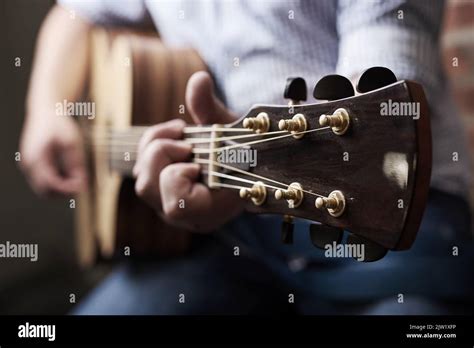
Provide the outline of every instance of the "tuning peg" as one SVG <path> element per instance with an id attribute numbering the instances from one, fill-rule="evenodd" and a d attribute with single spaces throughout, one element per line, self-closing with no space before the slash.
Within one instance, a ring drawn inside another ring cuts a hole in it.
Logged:
<path id="1" fill-rule="evenodd" d="M 341 243 L 343 235 L 343 229 L 329 226 L 321 224 L 311 224 L 309 230 L 310 228 L 310 238 L 313 245 L 321 249 L 324 249 L 326 245 L 331 244 L 334 242 L 337 244 Z"/>
<path id="2" fill-rule="evenodd" d="M 338 108 L 340 109 L 335 110 L 332 115 L 321 115 L 319 119 L 319 124 L 324 127 L 331 127 L 332 131 L 337 135 L 341 135 L 345 134 L 349 127 L 350 121 L 349 114 L 347 110 L 343 108 Z"/>
<path id="3" fill-rule="evenodd" d="M 315 207 L 318 209 L 325 209 L 332 216 L 337 217 L 341 216 L 344 212 L 346 208 L 346 202 L 344 194 L 340 190 L 335 190 L 330 193 L 328 197 L 318 197 L 315 201 Z"/>
<path id="4" fill-rule="evenodd" d="M 282 224 L 281 235 L 281 239 L 284 244 L 292 244 L 293 242 L 294 225 L 293 221 L 293 217 L 286 214 L 283 218 Z"/>
<path id="5" fill-rule="evenodd" d="M 250 200 L 257 206 L 258 206 L 262 205 L 265 201 L 267 196 L 267 192 L 264 183 L 260 181 L 256 181 L 251 188 L 241 188 L 239 192 L 239 196 L 243 199 Z"/>
<path id="6" fill-rule="evenodd" d="M 304 195 L 302 186 L 299 183 L 295 182 L 289 185 L 287 189 L 277 189 L 274 194 L 276 200 L 280 200 L 285 199 L 287 202 L 289 208 L 296 208 L 301 205 Z"/>
<path id="7" fill-rule="evenodd" d="M 301 101 L 307 101 L 307 88 L 306 83 L 304 79 L 300 77 L 292 77 L 287 79 L 287 80 L 284 92 L 284 99 L 291 99 L 291 104 L 297 104 Z"/>
<path id="8" fill-rule="evenodd" d="M 347 244 L 355 244 L 364 245 L 364 258 L 363 262 L 371 262 L 379 260 L 385 256 L 388 250 L 382 246 L 366 239 L 362 237 L 354 235 L 355 234 L 350 234 L 347 239 Z"/>
<path id="9" fill-rule="evenodd" d="M 288 131 L 292 133 L 294 138 L 298 139 L 302 138 L 305 134 L 304 132 L 307 130 L 308 124 L 306 119 L 304 115 L 300 113 L 294 116 L 290 119 L 281 119 L 278 124 L 278 128 L 283 131 L 284 130 Z"/>
<path id="10" fill-rule="evenodd" d="M 356 88 L 359 93 L 363 93 L 371 91 L 391 84 L 397 82 L 397 79 L 395 75 L 390 69 L 383 67 L 373 67 L 364 71 L 360 77 Z"/>
<path id="11" fill-rule="evenodd" d="M 328 75 L 324 77 L 318 81 L 314 88 L 313 93 L 314 98 L 321 100 L 335 100 L 349 97 L 354 96 L 355 93 L 351 82 L 346 77 L 339 75 L 335 74 L 333 75 Z"/>
<path id="12" fill-rule="evenodd" d="M 268 131 L 270 127 L 270 120 L 267 113 L 263 112 L 261 112 L 255 117 L 248 117 L 243 120 L 243 127 L 254 131 L 258 134 L 264 133 L 268 132 Z"/>

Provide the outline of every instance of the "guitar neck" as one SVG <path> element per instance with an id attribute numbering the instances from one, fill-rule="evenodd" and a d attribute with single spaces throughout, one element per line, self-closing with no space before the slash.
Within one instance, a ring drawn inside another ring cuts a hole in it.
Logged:
<path id="1" fill-rule="evenodd" d="M 132 176 L 132 170 L 137 158 L 138 146 L 140 139 L 147 128 L 144 126 L 134 126 L 124 130 L 110 130 L 104 143 L 100 144 L 101 149 L 106 152 L 106 157 L 109 161 L 109 166 L 111 170 L 117 172 L 122 175 L 127 177 Z"/>
<path id="2" fill-rule="evenodd" d="M 140 140 L 143 134 L 149 126 L 133 126 L 124 130 L 109 130 L 105 143 L 96 144 L 101 150 L 106 152 L 106 156 L 109 160 L 109 165 L 110 169 L 124 176 L 128 177 L 132 176 L 132 170 L 137 158 L 138 146 Z M 200 143 L 199 140 L 195 142 L 191 139 L 201 138 L 208 135 L 210 133 L 201 130 L 206 128 L 199 126 L 186 126 L 184 140 L 190 142 L 196 148 L 205 148 L 209 147 L 209 142 L 204 142 Z M 194 154 L 194 158 L 203 158 L 202 154 Z"/>

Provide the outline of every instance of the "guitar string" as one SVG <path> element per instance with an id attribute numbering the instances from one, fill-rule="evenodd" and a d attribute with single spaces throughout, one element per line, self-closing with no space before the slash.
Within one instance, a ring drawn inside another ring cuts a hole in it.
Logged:
<path id="1" fill-rule="evenodd" d="M 248 188 L 248 187 L 239 186 L 235 185 L 220 183 L 214 183 L 212 184 L 214 187 L 216 186 L 225 188 L 234 189 L 238 190 Z"/>
<path id="2" fill-rule="evenodd" d="M 247 175 L 261 179 L 278 184 L 282 186 L 286 187 L 289 185 L 285 185 L 285 184 L 272 179 L 266 178 L 262 176 L 252 173 L 243 170 L 229 165 L 218 162 L 208 159 L 198 158 L 194 158 L 193 161 L 194 163 L 212 165 L 218 166 L 222 168 L 231 170 L 242 174 Z"/>
<path id="3" fill-rule="evenodd" d="M 107 142 L 99 143 L 96 142 L 88 144 L 96 147 L 104 147 L 123 146 L 127 146 L 136 147 L 138 146 L 138 142 L 120 142 L 122 143 L 116 142 Z"/>
<path id="4" fill-rule="evenodd" d="M 193 160 L 194 163 L 203 164 L 209 164 L 221 167 L 225 169 L 228 169 L 236 172 L 263 180 L 275 183 L 282 186 L 286 189 L 289 185 L 282 182 L 277 181 L 273 179 L 267 178 L 266 177 L 249 172 L 242 170 L 238 168 L 221 163 L 207 159 L 195 158 Z M 308 194 L 313 195 L 320 197 L 325 197 L 325 196 L 309 191 L 302 189 L 296 189 Z"/>
<path id="5" fill-rule="evenodd" d="M 232 145 L 211 150 L 201 149 L 202 148 L 193 149 L 193 153 L 207 153 L 247 146 L 248 145 L 260 143 L 268 141 L 275 140 L 299 134 L 303 134 L 320 130 L 328 129 L 331 127 L 322 127 L 307 131 L 290 133 L 282 136 L 276 137 L 244 143 Z M 241 132 L 246 131 L 248 132 L 253 130 L 245 128 L 236 128 L 204 127 L 196 126 L 194 127 L 186 127 L 182 130 L 184 134 L 199 133 L 203 133 L 220 131 L 227 132 Z M 122 134 L 118 133 L 114 134 L 112 132 L 111 136 L 117 138 L 117 135 L 125 136 L 126 137 L 135 136 L 137 137 L 142 135 L 144 130 L 145 130 L 150 126 L 136 126 L 129 128 L 139 134 Z M 210 139 L 209 143 L 220 140 Z M 257 136 L 260 134 L 251 134 L 247 136 Z M 277 131 L 277 132 L 266 133 L 268 134 L 281 133 Z M 193 140 L 198 142 L 200 141 L 204 141 L 204 139 L 200 140 Z M 88 134 L 94 136 L 94 133 L 90 133 Z M 190 141 L 189 138 L 184 141 Z"/>
<path id="6" fill-rule="evenodd" d="M 296 132 L 264 139 L 242 143 L 216 148 L 211 150 L 204 148 L 195 148 L 191 151 L 196 154 L 202 154 L 228 150 L 230 149 L 242 147 L 246 146 L 280 139 L 296 135 L 303 134 L 329 129 L 332 127 L 329 126 L 325 127 L 321 127 L 301 132 Z M 274 133 L 281 133 L 279 132 L 271 132 Z M 280 132 L 286 132 L 285 130 Z M 189 139 L 185 139 L 185 141 L 187 140 Z"/>
<path id="7" fill-rule="evenodd" d="M 245 182 L 251 183 L 252 185 L 257 183 L 257 181 L 252 182 L 251 180 L 247 180 L 237 177 L 228 175 L 228 176 L 223 178 L 225 178 L 231 180 Z M 297 188 L 298 187 L 292 187 L 293 189 L 306 193 L 310 195 L 321 197 L 326 197 L 323 195 L 317 194 L 313 192 Z M 261 183 L 264 187 L 271 188 L 277 190 L 283 189 L 282 188 L 266 184 L 267 183 Z M 215 174 L 223 174 L 221 173 L 211 171 L 210 175 L 221 177 L 223 176 Z M 210 187 L 218 185 L 223 183 L 217 182 L 218 183 L 213 182 L 210 186 Z M 246 187 L 242 186 L 238 188 L 241 188 L 248 189 L 252 187 Z M 285 185 L 285 189 L 290 185 Z"/>
<path id="8" fill-rule="evenodd" d="M 212 171 L 206 173 L 214 176 L 235 181 L 243 182 L 247 183 L 252 184 L 252 185 L 256 183 L 256 181 L 245 179 L 239 177 L 226 174 L 218 172 Z M 276 189 L 281 189 L 281 187 L 278 187 L 270 185 L 263 183 L 264 186 L 269 188 Z M 247 188 L 249 187 L 245 187 L 243 188 Z"/>
<path id="9" fill-rule="evenodd" d="M 239 139 L 254 137 L 264 136 L 277 134 L 288 133 L 286 132 L 288 131 L 285 130 L 281 131 L 276 131 L 264 133 L 258 134 L 260 133 L 249 134 L 245 135 L 231 136 L 224 137 L 210 138 L 186 138 L 185 141 L 191 144 L 195 144 L 208 143 L 223 141 Z"/>
<path id="10" fill-rule="evenodd" d="M 254 144 L 262 143 L 276 140 L 288 137 L 291 137 L 295 135 L 299 135 L 319 131 L 326 130 L 332 128 L 329 126 L 327 126 L 300 132 L 296 132 L 274 137 L 267 139 L 259 140 L 243 143 L 221 147 L 209 150 L 202 148 L 194 148 L 192 152 L 196 154 L 200 154 L 211 153 L 221 151 L 225 151 L 230 149 L 242 147 Z"/>
<path id="11" fill-rule="evenodd" d="M 218 183 L 212 183 L 213 187 L 221 187 L 226 188 L 239 190 L 242 189 L 248 189 L 249 187 L 240 186 L 228 184 L 221 183 L 217 182 Z M 267 187 L 269 186 L 265 185 L 263 185 Z M 321 196 L 319 197 L 323 197 L 325 196 Z"/>
<path id="12" fill-rule="evenodd" d="M 216 132 L 253 132 L 253 130 L 246 128 L 237 128 L 217 127 L 204 127 L 197 126 L 193 127 L 184 127 L 183 132 L 185 134 L 201 133 Z"/>
<path id="13" fill-rule="evenodd" d="M 218 172 L 211 171 L 211 173 L 205 170 L 200 172 L 205 175 L 211 175 L 225 178 L 230 180 L 244 182 L 249 183 L 253 185 L 255 182 L 241 178 L 223 174 Z M 253 188 L 250 186 L 246 186 L 248 187 L 228 184 L 220 182 L 214 182 L 208 186 L 211 188 L 217 186 L 221 187 L 225 187 L 239 189 L 246 189 Z M 277 189 L 282 189 L 277 187 L 276 187 L 263 183 L 262 183 L 265 187 Z"/>
<path id="14" fill-rule="evenodd" d="M 281 183 L 272 179 L 261 176 L 230 166 L 221 164 L 222 163 L 215 162 L 214 164 L 225 168 L 231 170 L 242 173 L 242 174 L 259 178 L 263 180 L 277 183 L 283 187 L 272 186 L 266 183 L 262 183 L 265 187 L 274 189 L 276 190 L 289 187 L 286 183 Z M 223 178 L 235 181 L 243 182 L 251 184 L 254 184 L 258 181 L 254 181 L 227 174 L 214 171 L 207 172 L 201 171 L 205 174 Z M 203 161 L 206 161 L 206 164 L 211 164 L 211 162 L 204 159 L 196 159 L 195 163 L 203 163 Z M 122 157 L 120 157 L 120 164 L 121 162 L 125 167 L 127 163 L 122 163 L 124 161 Z M 315 195 L 320 196 L 314 193 L 308 191 L 302 190 L 304 192 Z M 242 186 L 238 188 L 250 188 L 246 187 Z M 113 160 L 118 158 L 112 158 Z M 129 162 L 129 161 L 125 161 L 125 162 Z"/>
<path id="15" fill-rule="evenodd" d="M 202 164 L 210 164 L 214 165 L 236 172 L 253 177 L 263 180 L 275 183 L 282 186 L 282 187 L 273 186 L 266 183 L 262 183 L 264 187 L 275 189 L 287 189 L 289 185 L 285 183 L 281 182 L 259 175 L 234 167 L 217 162 L 205 159 L 200 158 L 196 158 L 192 161 L 195 163 Z M 208 174 L 226 179 L 248 183 L 253 185 L 258 181 L 254 181 L 245 179 L 235 176 L 213 171 L 207 173 Z M 321 197 L 326 197 L 324 196 L 307 190 L 295 188 L 297 190 L 301 191 L 310 195 Z M 124 161 L 122 157 L 120 157 L 120 162 L 125 166 L 127 165 L 121 162 L 133 162 L 129 164 L 133 164 L 134 159 L 130 159 L 129 161 Z M 250 188 L 242 186 L 238 188 Z M 119 158 L 112 158 L 112 160 L 116 160 Z M 215 183 L 211 184 L 214 185 Z"/>
<path id="16" fill-rule="evenodd" d="M 253 132 L 253 129 L 243 128 L 220 127 L 198 126 L 187 126 L 183 128 L 183 134 L 207 133 L 218 131 L 219 132 Z M 152 126 L 131 126 L 124 130 L 124 131 L 136 133 L 143 132 Z M 89 127 L 85 128 L 91 133 L 97 130 L 97 131 L 110 132 L 112 129 L 105 127 L 99 127 L 95 126 L 93 127 Z"/>
<path id="17" fill-rule="evenodd" d="M 260 140 L 239 144 L 218 148 L 214 150 L 201 149 L 197 148 L 193 149 L 193 153 L 198 154 L 210 154 L 216 150 L 220 151 L 224 151 L 228 149 L 236 148 L 253 144 L 274 140 L 283 138 L 294 135 L 297 133 L 292 133 L 281 136 L 274 137 L 267 139 Z M 299 132 L 296 134 L 300 134 L 318 131 L 331 128 L 329 127 L 322 127 L 302 132 Z M 118 153 L 123 154 L 127 152 L 130 153 L 134 153 L 138 151 L 120 151 L 112 149 L 108 152 L 114 153 Z M 235 171 L 237 169 L 229 166 L 227 169 L 233 170 Z M 277 183 L 281 185 L 286 185 L 275 181 L 273 182 Z M 252 174 L 242 171 L 245 174 L 250 175 Z M 215 162 L 214 163 L 222 166 L 222 164 Z M 196 150 L 205 150 L 200 152 Z M 268 180 L 267 178 L 262 177 L 263 179 Z M 200 160 L 205 160 L 203 159 L 197 159 Z M 309 190 L 308 193 L 313 194 L 309 192 Z"/>
<path id="18" fill-rule="evenodd" d="M 233 140 L 246 138 L 266 136 L 270 135 L 286 133 L 288 131 L 284 130 L 282 131 L 277 131 L 259 134 L 258 133 L 254 134 L 248 134 L 244 135 L 232 136 L 214 138 L 187 138 L 183 140 L 190 144 L 203 144 L 221 141 Z M 133 145 L 136 143 L 128 142 L 119 138 L 114 135 L 112 135 L 107 139 L 111 139 L 109 141 L 102 143 L 97 143 L 97 141 L 91 143 L 96 146 L 101 145 L 110 145 L 108 144 L 116 145 L 120 145 L 124 144 L 129 145 Z M 94 140 L 103 140 L 106 138 L 100 139 L 95 138 Z"/>
<path id="19" fill-rule="evenodd" d="M 259 176 L 249 172 L 243 171 L 237 168 L 213 161 L 212 160 L 212 164 L 220 166 L 227 169 L 235 171 L 240 172 L 244 174 L 260 178 L 264 180 L 271 181 L 280 185 L 287 186 L 289 185 L 279 182 L 275 181 L 274 180 Z M 221 149 L 219 150 L 234 148 L 238 147 L 245 146 L 251 143 L 251 144 L 278 139 L 289 136 L 293 136 L 295 134 L 288 134 L 282 136 L 274 137 L 257 141 L 240 144 L 233 145 L 217 149 Z M 209 161 L 204 164 L 211 164 L 211 161 L 208 159 L 194 158 L 194 162 L 202 164 L 202 161 Z M 120 153 L 121 155 L 125 152 L 132 152 L 134 153 L 138 151 L 124 151 L 110 150 L 109 153 L 115 154 Z M 304 132 L 298 132 L 300 133 L 304 133 L 317 131 L 327 129 L 331 127 L 322 127 Z M 213 151 L 206 150 L 208 151 L 201 152 L 201 154 L 209 154 Z M 198 149 L 192 149 L 195 154 L 194 150 L 200 150 Z M 308 191 L 309 194 L 313 194 L 312 193 Z"/>
<path id="20" fill-rule="evenodd" d="M 133 136 L 139 133 L 142 133 L 152 126 L 131 126 L 127 128 L 122 130 L 118 129 L 118 130 L 111 129 L 107 127 L 102 127 L 95 126 L 84 128 L 88 134 L 94 135 L 96 130 L 101 131 L 106 134 L 111 134 L 125 132 L 120 135 L 127 136 Z M 206 133 L 215 132 L 254 132 L 254 130 L 246 128 L 215 127 L 203 126 L 187 126 L 182 129 L 184 134 Z"/>
<path id="21" fill-rule="evenodd" d="M 227 146 L 211 150 L 204 151 L 200 152 L 196 152 L 195 150 L 207 150 L 198 148 L 193 149 L 193 153 L 209 154 L 213 152 L 235 148 L 263 142 L 285 138 L 289 136 L 293 136 L 299 134 L 303 134 L 328 129 L 331 127 L 322 127 L 311 130 L 300 132 L 291 133 L 280 136 L 274 137 L 267 139 L 260 140 L 244 143 Z M 194 158 L 194 162 L 199 163 L 208 162 L 205 164 L 211 164 L 215 165 L 250 176 L 260 178 L 260 179 L 276 183 L 285 187 L 288 187 L 289 185 L 256 174 L 241 170 L 237 168 L 219 163 L 217 162 L 199 158 Z M 320 197 L 324 197 L 324 196 L 305 190 L 298 189 L 311 195 L 315 195 Z M 116 153 L 119 152 L 124 153 L 121 151 L 112 151 Z M 216 128 L 212 128 L 212 132 L 216 130 Z M 126 151 L 129 152 L 137 152 L 135 151 Z"/>
<path id="22" fill-rule="evenodd" d="M 252 132 L 253 130 L 246 128 L 241 128 L 221 127 L 217 127 L 201 126 L 195 125 L 197 126 L 188 126 L 184 127 L 183 131 L 185 134 L 198 133 L 205 133 L 217 131 L 228 132 Z M 142 132 L 153 126 L 130 126 L 130 130 L 137 132 Z M 107 131 L 111 128 L 94 126 L 87 129 L 95 129 Z"/>
<path id="23" fill-rule="evenodd" d="M 282 131 L 276 131 L 264 133 L 259 134 L 259 133 L 250 134 L 233 136 L 222 137 L 212 138 L 186 138 L 183 140 L 190 144 L 202 144 L 215 142 L 220 141 L 234 140 L 239 139 L 255 137 L 259 137 L 277 134 L 288 133 L 284 130 Z M 107 140 L 107 144 L 112 142 L 110 141 L 114 141 L 118 144 L 121 144 L 128 140 L 123 140 L 121 134 L 112 134 L 104 138 L 96 137 L 90 139 L 95 141 L 100 140 Z M 132 135 L 138 139 L 142 136 Z M 124 135 L 124 138 L 128 138 L 130 136 Z"/>
<path id="24" fill-rule="evenodd" d="M 234 176 L 225 174 L 218 172 L 211 171 L 206 173 L 215 176 L 220 177 L 231 180 L 243 182 L 252 184 L 252 185 L 257 183 L 257 181 L 253 181 Z M 299 189 L 295 187 L 292 187 L 295 189 L 303 192 L 312 195 L 320 197 L 325 197 L 325 196 L 317 194 L 316 193 L 305 190 Z M 271 188 L 277 190 L 283 189 L 282 188 L 270 185 L 265 183 L 261 183 L 264 187 Z M 218 186 L 227 187 L 222 185 L 233 186 L 231 185 L 230 185 L 218 182 L 217 183 L 213 182 L 211 186 Z M 234 188 L 242 189 L 248 189 L 252 187 L 238 186 L 234 186 Z M 289 187 L 285 184 L 285 188 Z M 249 174 L 248 171 L 247 174 Z"/>

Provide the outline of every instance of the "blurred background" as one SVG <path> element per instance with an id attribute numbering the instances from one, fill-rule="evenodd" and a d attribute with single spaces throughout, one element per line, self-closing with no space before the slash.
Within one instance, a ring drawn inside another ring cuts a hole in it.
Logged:
<path id="1" fill-rule="evenodd" d="M 60 314 L 68 312 L 73 304 L 70 300 L 73 293 L 77 300 L 99 280 L 104 273 L 103 269 L 81 271 L 76 261 L 73 224 L 73 209 L 69 208 L 68 200 L 43 200 L 36 197 L 28 186 L 15 161 L 15 154 L 18 150 L 19 138 L 24 117 L 24 103 L 33 56 L 36 36 L 42 21 L 50 8 L 55 2 L 51 0 L 1 0 L 0 22 L 3 27 L 0 34 L 2 38 L 1 59 L 2 72 L 1 76 L 2 114 L 0 161 L 2 171 L 0 207 L 0 243 L 38 243 L 38 261 L 32 262 L 28 259 L 0 258 L 0 314 Z M 21 66 L 15 67 L 15 57 L 21 58 Z"/>
<path id="2" fill-rule="evenodd" d="M 19 138 L 24 116 L 24 102 L 36 36 L 42 21 L 54 1 L 48 0 L 2 0 L 0 10 L 2 72 L 0 82 L 2 102 L 2 124 L 0 131 L 1 194 L 0 199 L 0 243 L 38 243 L 39 257 L 38 262 L 31 262 L 26 259 L 0 259 L 0 314 L 64 314 L 75 304 L 70 302 L 72 293 L 77 301 L 107 273 L 107 266 L 85 271 L 80 269 L 76 260 L 73 227 L 73 212 L 67 200 L 52 200 L 46 201 L 38 199 L 29 188 L 17 167 L 14 154 L 18 151 Z M 442 37 L 442 48 L 446 71 L 449 77 L 455 99 L 468 131 L 471 151 L 471 156 L 474 162 L 474 0 L 449 0 L 446 4 L 446 11 Z M 18 56 L 21 60 L 21 66 L 15 66 L 15 60 Z"/>

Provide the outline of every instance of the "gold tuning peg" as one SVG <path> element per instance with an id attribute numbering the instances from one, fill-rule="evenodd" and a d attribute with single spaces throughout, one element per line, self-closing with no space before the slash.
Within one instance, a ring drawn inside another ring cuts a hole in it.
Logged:
<path id="1" fill-rule="evenodd" d="M 243 199 L 248 199 L 252 200 L 253 203 L 258 206 L 262 205 L 265 201 L 267 196 L 267 192 L 263 182 L 258 181 L 254 183 L 254 185 L 250 188 L 241 188 L 239 192 L 240 197 Z"/>
<path id="2" fill-rule="evenodd" d="M 342 215 L 345 210 L 346 205 L 344 196 L 342 192 L 338 190 L 335 190 L 330 193 L 328 197 L 318 197 L 315 202 L 316 208 L 321 209 L 327 209 L 327 210 L 331 216 L 338 217 Z"/>
<path id="3" fill-rule="evenodd" d="M 268 131 L 270 126 L 270 120 L 267 113 L 263 112 L 261 112 L 255 117 L 248 117 L 243 120 L 243 127 L 249 129 L 253 130 L 257 133 L 264 133 Z"/>
<path id="4" fill-rule="evenodd" d="M 307 122 L 305 117 L 303 114 L 299 113 L 294 116 L 290 119 L 281 119 L 278 124 L 279 129 L 283 131 L 283 130 L 287 130 L 287 131 L 292 133 L 294 138 L 298 139 L 304 136 L 304 132 L 303 134 L 299 134 L 297 133 L 303 132 L 307 130 Z"/>
<path id="5" fill-rule="evenodd" d="M 350 118 L 347 110 L 343 108 L 339 108 L 331 115 L 321 115 L 319 119 L 320 125 L 324 127 L 329 126 L 335 134 L 340 135 L 345 133 L 349 127 L 350 122 Z"/>
<path id="6" fill-rule="evenodd" d="M 278 200 L 284 199 L 287 200 L 289 208 L 295 208 L 299 206 L 302 202 L 303 200 L 303 190 L 302 186 L 298 183 L 294 182 L 296 183 L 292 183 L 288 186 L 287 190 L 281 189 L 279 189 L 275 191 L 275 198 Z"/>

